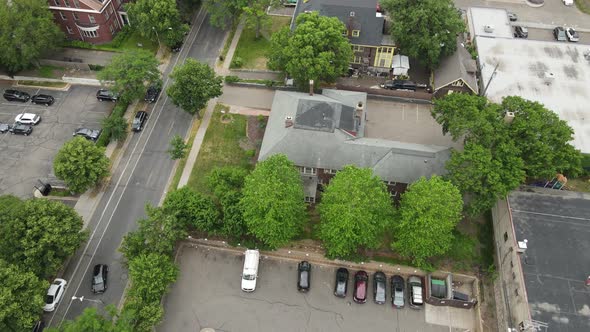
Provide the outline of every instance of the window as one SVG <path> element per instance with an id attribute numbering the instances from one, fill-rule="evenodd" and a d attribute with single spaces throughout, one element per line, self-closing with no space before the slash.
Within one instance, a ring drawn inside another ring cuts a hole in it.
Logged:
<path id="1" fill-rule="evenodd" d="M 71 7 L 68 0 L 63 0 L 66 7 Z"/>
<path id="2" fill-rule="evenodd" d="M 390 197 L 394 198 L 397 197 L 398 193 L 397 191 L 393 192 L 390 192 Z"/>
<path id="3" fill-rule="evenodd" d="M 353 45 L 353 51 L 356 52 L 364 52 L 364 48 L 363 46 Z"/>
<path id="4" fill-rule="evenodd" d="M 305 202 L 308 203 L 315 203 L 315 197 L 307 197 L 306 195 L 305 200 Z"/>
<path id="5" fill-rule="evenodd" d="M 79 1 L 77 0 L 73 0 L 74 6 L 76 8 L 80 8 Z"/>
<path id="6" fill-rule="evenodd" d="M 392 186 L 394 186 L 398 183 L 395 181 L 387 181 L 387 185 Z"/>
<path id="7" fill-rule="evenodd" d="M 109 7 L 108 11 L 110 15 L 111 14 L 113 13 L 113 7 Z"/>
<path id="8" fill-rule="evenodd" d="M 66 21 L 64 20 L 67 20 L 67 18 L 63 12 L 59 12 L 62 19 L 62 20 Z"/>
<path id="9" fill-rule="evenodd" d="M 464 82 L 462 80 L 458 80 L 454 82 L 450 85 L 460 87 L 464 86 Z"/>
<path id="10" fill-rule="evenodd" d="M 108 11 L 105 11 L 105 20 L 108 21 L 110 17 L 110 15 Z"/>
<path id="11" fill-rule="evenodd" d="M 79 21 L 79 18 L 76 12 L 72 12 L 73 17 L 75 21 Z"/>
<path id="12" fill-rule="evenodd" d="M 350 17 L 354 17 L 355 16 L 355 12 L 353 11 L 350 12 Z"/>
<path id="13" fill-rule="evenodd" d="M 356 56 L 356 54 L 353 58 L 353 61 L 351 62 L 358 64 L 362 63 L 362 57 L 360 56 Z"/>
<path id="14" fill-rule="evenodd" d="M 315 175 L 317 170 L 315 168 L 311 167 L 301 167 L 301 171 L 303 174 L 310 175 Z"/>
<path id="15" fill-rule="evenodd" d="M 352 36 L 355 37 L 359 37 L 360 33 L 360 30 L 352 30 Z"/>
<path id="16" fill-rule="evenodd" d="M 335 169 L 326 169 L 325 168 L 324 173 L 329 174 L 336 174 L 337 172 L 337 170 Z"/>
<path id="17" fill-rule="evenodd" d="M 94 16 L 89 14 L 88 16 L 90 23 L 95 24 L 96 22 Z"/>
<path id="18" fill-rule="evenodd" d="M 82 31 L 84 36 L 90 38 L 94 38 L 98 37 L 98 35 L 97 31 Z"/>
<path id="19" fill-rule="evenodd" d="M 109 25 L 109 30 L 112 35 L 114 33 L 114 29 L 112 25 Z"/>
<path id="20" fill-rule="evenodd" d="M 505 243 L 508 239 L 508 234 L 506 231 L 503 236 L 504 238 Z"/>
<path id="21" fill-rule="evenodd" d="M 346 30 L 343 30 L 342 35 L 344 36 L 348 36 L 348 30 L 344 29 Z"/>
<path id="22" fill-rule="evenodd" d="M 66 27 L 68 34 L 73 34 L 73 31 L 71 27 L 70 26 L 66 26 Z"/>

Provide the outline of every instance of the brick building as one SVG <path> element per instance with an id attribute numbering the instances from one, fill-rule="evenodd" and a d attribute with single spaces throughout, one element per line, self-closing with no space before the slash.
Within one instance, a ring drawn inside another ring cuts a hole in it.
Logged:
<path id="1" fill-rule="evenodd" d="M 64 32 L 67 38 L 71 40 L 79 40 L 95 44 L 99 44 L 108 42 L 112 40 L 117 32 L 121 30 L 123 26 L 128 24 L 128 18 L 122 5 L 130 0 L 48 0 L 50 10 L 54 13 L 55 20 Z"/>

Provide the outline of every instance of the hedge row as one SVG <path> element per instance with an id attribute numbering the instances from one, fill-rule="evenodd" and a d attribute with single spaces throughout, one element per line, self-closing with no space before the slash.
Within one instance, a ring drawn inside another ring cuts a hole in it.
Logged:
<path id="1" fill-rule="evenodd" d="M 129 103 L 127 102 L 122 101 L 118 101 L 112 112 L 109 116 L 110 117 L 118 117 L 123 118 L 124 115 L 126 111 L 129 106 Z M 108 128 L 104 128 L 102 133 L 96 143 L 98 146 L 105 147 L 110 143 L 111 139 L 111 134 L 109 129 Z"/>

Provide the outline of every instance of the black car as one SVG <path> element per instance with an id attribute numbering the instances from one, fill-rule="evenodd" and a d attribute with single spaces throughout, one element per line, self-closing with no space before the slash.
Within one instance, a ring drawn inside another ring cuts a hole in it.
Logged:
<path id="1" fill-rule="evenodd" d="M 404 284 L 405 282 L 402 276 L 396 275 L 391 278 L 391 290 L 392 306 L 399 308 L 403 308 L 405 304 L 405 292 L 404 288 L 405 288 Z"/>
<path id="2" fill-rule="evenodd" d="M 136 132 L 141 131 L 143 128 L 148 117 L 148 114 L 144 111 L 138 111 L 135 116 L 132 123 L 132 130 Z"/>
<path id="3" fill-rule="evenodd" d="M 4 91 L 3 96 L 6 100 L 11 101 L 28 102 L 31 96 L 27 93 L 22 91 L 12 89 L 8 89 Z"/>
<path id="4" fill-rule="evenodd" d="M 94 266 L 92 279 L 91 282 L 91 289 L 93 293 L 104 293 L 107 288 L 108 266 L 104 264 L 98 264 Z"/>
<path id="5" fill-rule="evenodd" d="M 16 123 L 9 129 L 12 134 L 16 134 L 23 135 L 27 136 L 31 134 L 33 130 L 33 127 L 29 125 L 18 123 Z"/>
<path id="6" fill-rule="evenodd" d="M 417 87 L 417 83 L 407 80 L 390 80 L 385 82 L 385 83 L 381 85 L 382 88 L 394 90 L 408 90 L 415 91 Z"/>
<path id="7" fill-rule="evenodd" d="M 11 127 L 10 125 L 4 123 L 0 123 L 0 133 L 5 133 L 9 131 L 10 131 Z"/>
<path id="8" fill-rule="evenodd" d="M 176 53 L 180 51 L 183 45 L 183 42 L 181 41 L 177 43 L 171 47 L 171 51 L 174 53 Z"/>
<path id="9" fill-rule="evenodd" d="M 42 104 L 46 106 L 49 106 L 53 104 L 55 100 L 52 96 L 44 94 L 37 94 L 39 95 L 35 95 L 31 98 L 31 102 L 35 104 Z"/>
<path id="10" fill-rule="evenodd" d="M 567 41 L 567 38 L 565 29 L 562 27 L 557 27 L 553 29 L 554 38 L 558 41 Z"/>
<path id="11" fill-rule="evenodd" d="M 151 103 L 155 102 L 159 95 L 161 91 L 161 88 L 157 85 L 152 85 L 148 87 L 144 100 L 149 103 Z"/>
<path id="12" fill-rule="evenodd" d="M 526 27 L 516 26 L 515 27 L 515 31 L 514 36 L 518 38 L 528 38 L 528 30 Z"/>
<path id="13" fill-rule="evenodd" d="M 297 287 L 299 291 L 303 292 L 307 292 L 310 288 L 310 283 L 311 265 L 308 261 L 303 261 L 298 264 L 298 278 Z"/>
<path id="14" fill-rule="evenodd" d="M 80 136 L 85 138 L 89 140 L 96 141 L 99 137 L 102 131 L 103 130 L 97 130 L 85 128 L 79 128 L 74 131 L 73 136 Z"/>
<path id="15" fill-rule="evenodd" d="M 96 95 L 98 100 L 101 101 L 111 101 L 116 102 L 118 99 L 118 95 L 114 93 L 109 90 L 105 89 L 102 89 L 98 90 Z"/>
<path id="16" fill-rule="evenodd" d="M 373 289 L 374 299 L 375 303 L 380 304 L 384 304 L 386 301 L 386 281 L 387 279 L 384 273 L 380 271 L 377 271 L 373 276 Z"/>
<path id="17" fill-rule="evenodd" d="M 339 268 L 336 272 L 336 278 L 334 291 L 334 295 L 338 297 L 342 297 L 342 298 L 346 297 L 347 292 L 347 288 L 349 273 L 347 269 L 345 268 Z"/>

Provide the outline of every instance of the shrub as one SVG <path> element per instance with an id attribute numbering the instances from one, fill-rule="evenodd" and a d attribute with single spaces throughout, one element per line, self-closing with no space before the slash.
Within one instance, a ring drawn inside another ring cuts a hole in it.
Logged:
<path id="1" fill-rule="evenodd" d="M 237 56 L 232 59 L 231 66 L 233 68 L 241 68 L 243 66 L 244 62 L 242 58 Z"/>
<path id="2" fill-rule="evenodd" d="M 89 64 L 88 65 L 90 69 L 90 70 L 95 71 L 100 71 L 105 68 L 101 65 Z"/>
<path id="3" fill-rule="evenodd" d="M 235 83 L 240 82 L 241 79 L 237 76 L 233 75 L 228 75 L 227 77 L 226 75 L 224 79 L 226 83 Z"/>

